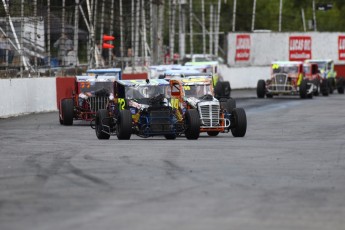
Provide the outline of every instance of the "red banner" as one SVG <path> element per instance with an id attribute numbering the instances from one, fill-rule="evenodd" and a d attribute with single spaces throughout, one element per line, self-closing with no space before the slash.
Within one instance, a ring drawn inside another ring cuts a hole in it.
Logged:
<path id="1" fill-rule="evenodd" d="M 237 35 L 236 40 L 236 48 L 235 61 L 249 61 L 250 57 L 250 48 L 251 46 L 250 35 L 245 35 L 245 34 L 243 35 Z"/>
<path id="2" fill-rule="evenodd" d="M 339 60 L 345 60 L 345 36 L 338 36 L 338 54 Z"/>
<path id="3" fill-rule="evenodd" d="M 289 39 L 289 60 L 292 61 L 303 61 L 307 59 L 311 59 L 312 57 L 312 41 L 310 36 L 290 36 Z"/>

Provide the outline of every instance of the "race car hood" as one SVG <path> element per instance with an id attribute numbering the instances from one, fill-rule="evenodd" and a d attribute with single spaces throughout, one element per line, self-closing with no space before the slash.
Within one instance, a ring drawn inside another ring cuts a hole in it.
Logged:
<path id="1" fill-rule="evenodd" d="M 199 98 L 193 97 L 191 97 L 186 99 L 187 102 L 191 107 L 196 108 L 197 108 L 198 103 L 203 102 L 219 102 L 218 100 L 211 95 L 205 95 Z"/>

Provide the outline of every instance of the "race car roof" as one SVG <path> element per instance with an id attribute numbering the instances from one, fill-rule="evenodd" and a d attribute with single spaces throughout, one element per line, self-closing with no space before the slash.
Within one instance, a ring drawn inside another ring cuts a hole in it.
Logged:
<path id="1" fill-rule="evenodd" d="M 274 65 L 285 66 L 289 66 L 303 64 L 303 62 L 299 61 L 275 61 L 270 64 Z"/>
<path id="2" fill-rule="evenodd" d="M 164 65 L 150 66 L 149 68 L 150 70 L 163 71 L 172 69 L 181 67 L 183 65 L 178 64 L 175 64 L 171 65 Z"/>
<path id="3" fill-rule="evenodd" d="M 189 76 L 191 77 L 181 78 L 177 77 L 170 79 L 173 80 L 177 80 L 181 82 L 182 82 L 183 85 L 200 85 L 211 84 L 211 78 L 207 76 Z"/>
<path id="4" fill-rule="evenodd" d="M 117 82 L 122 85 L 129 86 L 135 86 L 156 85 L 169 85 L 169 82 L 167 80 L 161 79 L 147 79 L 145 80 L 137 79 L 135 80 L 118 80 Z"/>
<path id="5" fill-rule="evenodd" d="M 88 74 L 92 73 L 93 74 L 102 74 L 117 73 L 121 72 L 121 69 L 119 68 L 108 68 L 106 69 L 89 69 L 85 72 Z"/>
<path id="6" fill-rule="evenodd" d="M 172 70 L 168 70 L 163 73 L 166 75 L 180 75 L 185 74 L 183 75 L 190 74 L 198 74 L 201 72 L 195 69 L 170 69 Z"/>
<path id="7" fill-rule="evenodd" d="M 334 60 L 330 59 L 308 59 L 304 61 L 307 63 L 313 63 L 316 62 L 314 63 L 319 62 L 331 62 Z"/>
<path id="8" fill-rule="evenodd" d="M 207 66 L 205 65 L 211 66 L 218 65 L 218 62 L 216 61 L 206 61 L 202 62 L 187 62 L 186 61 L 185 66 L 202 66 L 200 65 Z"/>
<path id="9" fill-rule="evenodd" d="M 79 75 L 81 76 L 76 76 L 77 82 L 113 82 L 118 78 L 115 76 L 98 75 L 95 76 Z"/>

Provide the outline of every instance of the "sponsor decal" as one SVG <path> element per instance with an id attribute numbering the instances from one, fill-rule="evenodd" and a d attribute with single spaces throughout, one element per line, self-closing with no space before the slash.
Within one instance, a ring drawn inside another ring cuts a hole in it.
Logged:
<path id="1" fill-rule="evenodd" d="M 338 36 L 338 54 L 339 60 L 345 60 L 345 36 Z"/>
<path id="2" fill-rule="evenodd" d="M 241 35 L 237 35 L 236 40 L 236 48 L 235 61 L 249 61 L 250 57 L 250 48 L 251 46 L 250 35 L 243 34 Z"/>
<path id="3" fill-rule="evenodd" d="M 292 61 L 303 61 L 307 59 L 311 59 L 312 58 L 312 54 L 311 50 L 312 46 L 312 41 L 310 36 L 290 36 L 289 39 L 289 60 Z"/>

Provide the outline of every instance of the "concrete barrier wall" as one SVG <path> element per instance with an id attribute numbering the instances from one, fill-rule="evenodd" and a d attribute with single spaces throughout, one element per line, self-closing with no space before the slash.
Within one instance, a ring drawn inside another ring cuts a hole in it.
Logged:
<path id="1" fill-rule="evenodd" d="M 270 66 L 266 66 L 246 67 L 230 67 L 230 68 L 224 65 L 219 67 L 219 71 L 221 76 L 222 76 L 225 81 L 229 81 L 232 89 L 233 89 L 256 88 L 258 79 L 269 79 L 270 77 Z"/>
<path id="2" fill-rule="evenodd" d="M 301 48 L 300 52 L 306 52 L 311 54 L 311 59 L 333 59 L 338 64 L 345 64 L 345 58 L 340 56 L 345 50 L 344 44 L 345 38 L 345 33 L 337 32 L 326 32 L 285 33 L 273 33 L 269 32 L 249 33 L 239 33 L 229 33 L 227 39 L 228 60 L 227 64 L 234 67 L 247 66 L 268 66 L 273 61 L 289 61 L 291 49 L 298 49 L 294 52 Z M 292 47 L 290 41 L 290 37 L 306 37 L 310 38 L 310 43 L 307 47 L 303 44 L 298 43 L 297 47 Z"/>
<path id="3" fill-rule="evenodd" d="M 19 78 L 17 79 L 0 79 L 0 90 L 1 94 L 0 99 L 0 118 L 3 118 L 31 113 L 53 111 L 57 111 L 56 100 L 56 87 L 55 78 Z"/>

